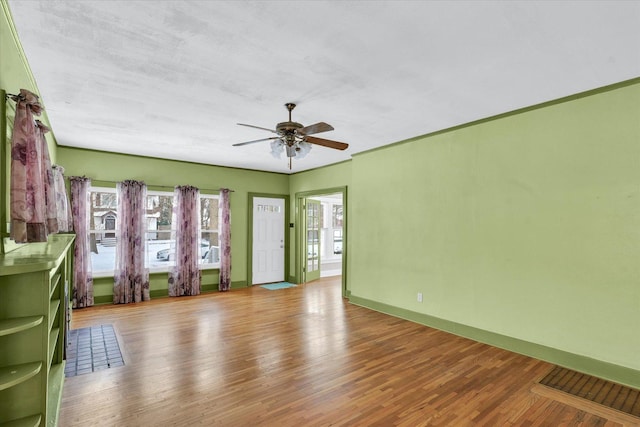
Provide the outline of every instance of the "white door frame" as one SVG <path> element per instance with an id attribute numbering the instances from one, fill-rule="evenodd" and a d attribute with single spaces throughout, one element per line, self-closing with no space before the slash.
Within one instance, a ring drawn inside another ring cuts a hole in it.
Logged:
<path id="1" fill-rule="evenodd" d="M 290 245 L 289 247 L 290 237 L 290 232 L 289 219 L 290 217 L 289 196 L 287 195 L 262 193 L 248 193 L 248 208 L 247 247 L 247 286 L 253 286 L 253 212 L 254 198 L 258 197 L 284 199 L 285 212 L 284 213 L 284 281 L 293 281 L 290 275 L 289 267 Z"/>

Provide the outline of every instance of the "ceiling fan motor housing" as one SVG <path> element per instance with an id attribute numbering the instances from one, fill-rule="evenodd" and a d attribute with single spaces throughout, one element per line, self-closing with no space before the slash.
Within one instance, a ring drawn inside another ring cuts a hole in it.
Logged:
<path id="1" fill-rule="evenodd" d="M 293 148 L 296 144 L 301 138 L 301 136 L 297 134 L 297 130 L 303 127 L 303 125 L 296 122 L 289 121 L 285 122 L 278 123 L 276 127 L 276 131 L 282 138 L 283 143 L 289 148 Z"/>
<path id="2" fill-rule="evenodd" d="M 282 122 L 277 124 L 276 128 L 276 132 L 279 133 L 293 132 L 303 127 L 303 125 L 299 123 L 290 121 L 286 121 L 288 122 Z"/>

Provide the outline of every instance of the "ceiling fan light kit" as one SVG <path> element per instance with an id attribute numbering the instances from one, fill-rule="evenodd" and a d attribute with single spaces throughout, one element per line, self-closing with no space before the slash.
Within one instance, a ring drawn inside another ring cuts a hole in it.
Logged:
<path id="1" fill-rule="evenodd" d="M 278 136 L 249 141 L 233 144 L 233 146 L 241 146 L 264 141 L 271 141 L 271 154 L 276 158 L 281 158 L 282 153 L 286 151 L 287 158 L 289 159 L 289 169 L 291 169 L 291 159 L 294 157 L 301 159 L 305 157 L 311 149 L 313 144 L 324 146 L 330 148 L 341 150 L 348 148 L 348 144 L 340 142 L 314 137 L 309 135 L 334 130 L 332 126 L 323 122 L 319 122 L 305 127 L 302 124 L 292 121 L 291 116 L 292 111 L 297 105 L 293 103 L 286 103 L 285 106 L 289 113 L 289 120 L 277 124 L 275 130 L 247 124 L 238 123 L 238 125 L 250 127 L 268 131 L 277 134 Z"/>

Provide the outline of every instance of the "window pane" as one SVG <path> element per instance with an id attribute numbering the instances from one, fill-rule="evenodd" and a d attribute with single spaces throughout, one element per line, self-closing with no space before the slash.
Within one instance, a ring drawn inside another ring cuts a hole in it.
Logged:
<path id="1" fill-rule="evenodd" d="M 200 212 L 201 226 L 201 230 L 218 230 L 218 198 L 209 197 L 205 196 L 201 196 L 200 204 L 201 208 Z"/>
<path id="2" fill-rule="evenodd" d="M 333 205 L 333 215 L 332 213 L 333 219 L 333 227 L 342 227 L 343 225 L 343 206 L 341 205 Z"/>
<path id="3" fill-rule="evenodd" d="M 335 229 L 333 232 L 333 253 L 336 254 L 342 254 L 343 247 L 342 244 L 342 229 Z"/>
<path id="4" fill-rule="evenodd" d="M 115 239 L 115 232 L 117 213 L 117 205 L 115 192 L 106 192 L 96 191 L 91 193 L 91 202 L 89 208 L 90 230 L 95 230 L 100 232 L 94 234 L 91 243 L 92 250 L 95 250 L 95 243 L 102 243 L 107 240 L 111 240 Z M 108 241 L 109 244 L 114 243 L 113 241 Z"/>
<path id="5" fill-rule="evenodd" d="M 147 221 L 147 230 L 152 231 L 158 230 L 154 233 L 148 233 L 147 238 L 151 240 L 167 240 L 171 239 L 171 225 L 173 210 L 173 195 L 167 195 L 151 195 L 147 197 L 147 209 L 146 213 Z"/>
<path id="6" fill-rule="evenodd" d="M 90 248 L 91 254 L 92 270 L 97 273 L 104 272 L 109 273 L 114 271 L 115 264 L 116 225 L 117 213 L 117 200 L 115 189 L 97 189 L 91 191 L 89 208 Z"/>
<path id="7" fill-rule="evenodd" d="M 203 231 L 201 235 L 200 248 L 200 255 L 202 264 L 216 264 L 220 262 L 220 256 L 219 239 L 218 232 L 205 232 Z"/>
<path id="8" fill-rule="evenodd" d="M 111 209 L 115 210 L 117 207 L 117 200 L 115 190 L 112 192 L 102 192 L 98 191 L 92 192 L 92 204 L 95 208 L 106 209 L 106 210 Z"/>
<path id="9" fill-rule="evenodd" d="M 163 233 L 147 232 L 147 245 L 148 267 L 153 268 L 164 267 L 168 267 L 174 263 L 170 262 L 175 260 L 175 240 L 167 239 L 160 239 L 156 238 L 158 234 L 165 234 Z"/>
<path id="10" fill-rule="evenodd" d="M 113 272 L 115 268 L 115 236 L 111 242 L 106 239 L 102 239 L 102 241 L 96 241 L 98 236 L 94 233 L 90 234 L 92 271 L 97 272 Z"/>
<path id="11" fill-rule="evenodd" d="M 201 195 L 200 204 L 201 235 L 200 250 L 201 264 L 219 264 L 220 260 L 220 254 L 218 228 L 219 224 L 219 198 L 205 195 Z"/>
<path id="12" fill-rule="evenodd" d="M 154 268 L 168 269 L 173 263 L 175 256 L 175 242 L 172 238 L 171 229 L 171 223 L 173 211 L 173 193 L 153 193 L 147 195 L 146 223 L 147 223 L 146 243 L 147 259 L 147 267 Z"/>

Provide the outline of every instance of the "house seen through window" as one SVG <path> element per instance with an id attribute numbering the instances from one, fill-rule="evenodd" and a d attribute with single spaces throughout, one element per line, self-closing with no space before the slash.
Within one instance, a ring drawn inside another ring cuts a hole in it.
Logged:
<path id="1" fill-rule="evenodd" d="M 90 225 L 90 242 L 92 269 L 95 277 L 112 275 L 115 267 L 117 208 L 116 188 L 91 187 L 89 211 Z M 147 191 L 146 218 L 147 227 L 146 238 L 146 264 L 152 273 L 166 271 L 175 263 L 175 230 L 172 226 L 173 206 L 173 192 Z M 202 268 L 219 268 L 219 222 L 218 195 L 200 194 L 200 218 L 201 232 L 199 250 L 199 255 Z"/>

